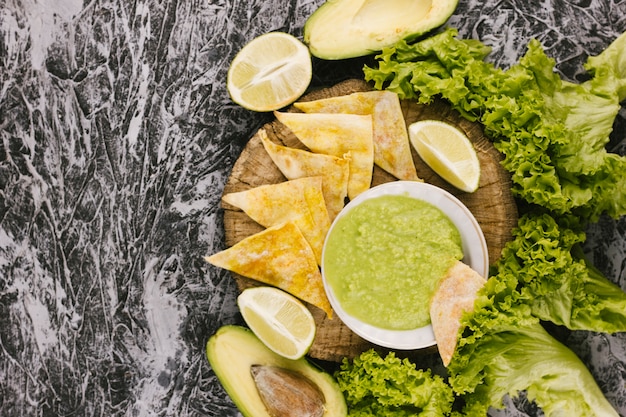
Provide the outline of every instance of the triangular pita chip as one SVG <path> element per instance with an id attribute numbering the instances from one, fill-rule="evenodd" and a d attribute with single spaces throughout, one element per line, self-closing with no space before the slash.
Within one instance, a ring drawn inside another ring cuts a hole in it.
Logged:
<path id="1" fill-rule="evenodd" d="M 371 114 L 373 119 L 374 155 L 374 163 L 400 180 L 419 180 L 412 157 L 406 124 L 402 111 L 398 94 L 388 91 L 370 91 L 368 92 L 358 92 L 346 95 L 306 102 L 296 102 L 293 106 L 306 113 L 330 113 Z"/>
<path id="2" fill-rule="evenodd" d="M 331 155 L 319 154 L 276 144 L 269 139 L 262 128 L 259 133 L 265 149 L 281 172 L 289 180 L 313 176 L 322 176 L 322 190 L 331 222 L 345 205 L 349 173 L 349 155 L 339 158 Z"/>
<path id="3" fill-rule="evenodd" d="M 444 365 L 448 366 L 456 348 L 459 335 L 461 318 L 464 313 L 473 310 L 478 291 L 483 287 L 486 281 L 484 277 L 462 262 L 458 261 L 447 271 L 446 275 L 438 284 L 430 304 L 430 318 L 438 349 Z"/>
<path id="4" fill-rule="evenodd" d="M 374 162 L 374 152 L 372 115 L 317 113 L 308 114 L 304 113 L 283 113 L 275 111 L 274 114 L 278 120 L 290 129 L 302 143 L 315 153 L 322 153 L 340 157 L 347 153 L 351 155 L 350 168 L 350 173 L 348 185 L 348 197 L 352 199 L 370 188 L 372 179 Z"/>
<path id="5" fill-rule="evenodd" d="M 330 219 L 322 191 L 322 176 L 306 177 L 274 184 L 264 185 L 247 190 L 223 195 L 223 201 L 243 210 L 249 217 L 264 227 L 272 227 L 292 220 L 298 227 L 314 251 L 318 264 L 321 264 L 321 254 L 325 238 L 330 226 Z"/>
<path id="6" fill-rule="evenodd" d="M 322 309 L 328 316 L 332 318 L 332 309 L 325 293 L 321 274 L 312 249 L 294 222 L 287 222 L 280 225 L 265 229 L 246 238 L 229 248 L 205 258 L 208 263 L 229 270 L 246 277 L 280 288 L 305 301 Z"/>

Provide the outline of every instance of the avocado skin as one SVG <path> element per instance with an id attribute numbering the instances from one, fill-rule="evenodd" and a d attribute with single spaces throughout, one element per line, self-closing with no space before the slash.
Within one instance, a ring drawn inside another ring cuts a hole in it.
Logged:
<path id="1" fill-rule="evenodd" d="M 345 59 L 369 55 L 391 46 L 403 39 L 409 41 L 427 33 L 443 25 L 454 12 L 458 4 L 458 0 L 328 0 L 317 9 L 305 22 L 303 38 L 313 56 L 327 60 Z"/>
<path id="2" fill-rule="evenodd" d="M 251 371 L 253 365 L 275 366 L 290 370 L 301 374 L 314 383 L 322 392 L 326 402 L 324 417 L 346 417 L 347 409 L 343 394 L 333 377 L 304 358 L 293 360 L 287 359 L 271 351 L 257 338 L 251 330 L 245 327 L 233 325 L 227 325 L 220 328 L 207 342 L 206 351 L 208 361 L 225 390 L 244 417 L 271 417 L 266 408 L 260 396 L 254 381 Z"/>

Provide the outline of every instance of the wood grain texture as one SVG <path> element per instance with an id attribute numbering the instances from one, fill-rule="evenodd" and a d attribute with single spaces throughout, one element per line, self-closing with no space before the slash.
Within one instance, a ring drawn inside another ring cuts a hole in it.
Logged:
<path id="1" fill-rule="evenodd" d="M 406 100 L 401 103 L 407 126 L 415 121 L 429 119 L 442 120 L 459 128 L 470 138 L 477 152 L 481 167 L 480 189 L 473 193 L 460 192 L 443 180 L 422 161 L 413 149 L 413 156 L 418 176 L 427 182 L 445 189 L 461 200 L 471 211 L 482 228 L 489 250 L 490 265 L 499 258 L 504 244 L 511 238 L 511 230 L 517 223 L 517 207 L 510 190 L 510 176 L 500 165 L 501 155 L 484 135 L 480 125 L 463 119 L 444 102 L 436 101 L 429 105 L 423 105 Z M 351 358 L 374 346 L 351 331 L 338 318 L 328 319 L 320 309 L 310 306 L 317 325 L 317 335 L 309 354 L 313 358 L 332 361 L 340 361 L 345 357 Z M 263 185 L 281 182 L 286 180 L 264 149 L 259 136 L 255 133 L 236 162 L 224 189 L 224 193 L 241 191 Z M 238 209 L 223 202 L 226 245 L 230 247 L 245 238 L 264 229 Z M 331 87 L 318 90 L 303 97 L 301 101 L 313 100 L 370 90 L 370 86 L 362 80 L 347 80 Z M 275 119 L 263 126 L 271 140 L 295 148 L 306 149 L 289 129 Z M 375 166 L 373 174 L 372 186 L 396 180 L 393 176 Z M 251 280 L 233 273 L 240 289 L 259 284 Z"/>

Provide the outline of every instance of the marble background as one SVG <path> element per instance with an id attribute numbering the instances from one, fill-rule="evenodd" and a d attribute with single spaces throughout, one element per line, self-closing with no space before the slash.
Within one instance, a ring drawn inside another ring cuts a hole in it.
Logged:
<path id="1" fill-rule="evenodd" d="M 223 249 L 223 229 L 219 201 L 229 171 L 249 137 L 269 116 L 244 110 L 230 102 L 224 84 L 229 61 L 246 42 L 263 33 L 278 30 L 301 36 L 304 22 L 323 0 L 2 0 L 0 12 L 0 416 L 234 416 L 239 415 L 208 366 L 203 349 L 207 338 L 222 325 L 241 322 L 235 304 L 236 289 L 228 272 L 209 267 L 201 257 Z M 449 22 L 464 37 L 477 37 L 494 48 L 490 60 L 505 68 L 518 60 L 532 36 L 541 40 L 563 76 L 571 80 L 584 79 L 582 65 L 588 55 L 598 53 L 626 29 L 626 0 L 462 0 Z M 626 335 L 571 334 L 566 342 L 584 359 L 610 401 L 626 416 Z M 592 260 L 608 277 L 626 289 L 626 218 L 618 221 L 603 219 L 590 229 L 586 249 Z M 314 87 L 361 75 L 362 61 L 315 62 Z M 493 416 L 537 416 L 542 414 L 522 396 Z M 622 108 L 608 150 L 622 154 L 626 152 L 626 111 Z"/>

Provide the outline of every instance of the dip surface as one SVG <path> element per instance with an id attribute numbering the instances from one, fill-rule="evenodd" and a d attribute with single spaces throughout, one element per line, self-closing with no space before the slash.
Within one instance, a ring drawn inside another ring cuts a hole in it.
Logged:
<path id="1" fill-rule="evenodd" d="M 325 278 L 337 300 L 348 314 L 366 323 L 382 328 L 396 330 L 412 330 L 430 324 L 429 302 L 438 281 L 455 261 L 462 259 L 463 255 L 460 233 L 452 222 L 440 209 L 425 201 L 402 195 L 387 195 L 366 200 L 338 218 L 327 239 L 323 265 Z"/>

